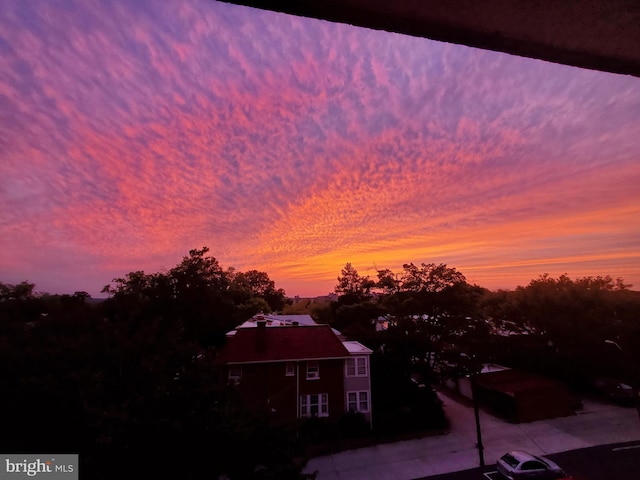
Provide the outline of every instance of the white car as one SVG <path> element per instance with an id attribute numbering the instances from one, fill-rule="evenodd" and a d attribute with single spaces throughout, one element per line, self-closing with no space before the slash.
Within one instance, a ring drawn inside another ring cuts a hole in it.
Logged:
<path id="1" fill-rule="evenodd" d="M 523 451 L 517 450 L 506 454 L 497 461 L 497 470 L 505 477 L 510 480 L 524 479 L 537 480 L 550 480 L 570 478 L 566 474 L 559 466 L 550 460 L 544 457 L 533 455 Z"/>

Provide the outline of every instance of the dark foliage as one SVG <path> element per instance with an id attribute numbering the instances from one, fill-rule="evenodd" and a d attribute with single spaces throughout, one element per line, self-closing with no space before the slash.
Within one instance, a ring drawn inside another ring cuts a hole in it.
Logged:
<path id="1" fill-rule="evenodd" d="M 0 451 L 79 453 L 82 477 L 98 479 L 166 477 L 183 478 L 216 478 L 222 472 L 235 479 L 295 478 L 299 466 L 293 460 L 299 445 L 293 431 L 245 410 L 237 399 L 218 386 L 215 353 L 224 340 L 224 333 L 256 312 L 278 305 L 285 292 L 274 289 L 266 274 L 250 271 L 248 285 L 237 282 L 240 273 L 222 270 L 214 258 L 206 256 L 207 249 L 193 250 L 178 266 L 166 273 L 132 272 L 105 288 L 111 298 L 101 303 L 88 302 L 86 291 L 70 295 L 34 295 L 32 284 L 0 285 L 0 412 L 3 434 L 0 438 Z"/>
<path id="2" fill-rule="evenodd" d="M 376 432 L 387 435 L 394 435 L 403 433 L 445 429 L 448 423 L 443 411 L 441 402 L 430 384 L 422 384 L 415 381 L 409 376 L 403 366 L 397 362 L 394 358 L 380 354 L 372 356 L 372 395 L 375 414 L 375 428 Z"/>
<path id="3" fill-rule="evenodd" d="M 462 274 L 442 264 L 404 265 L 400 273 L 378 270 L 378 281 L 374 287 L 362 288 L 367 277 L 360 277 L 351 265 L 347 264 L 335 293 L 343 294 L 329 309 L 332 319 L 348 336 L 361 341 L 377 351 L 387 367 L 379 365 L 372 370 L 376 375 L 392 364 L 393 369 L 406 377 L 412 376 L 427 385 L 457 375 L 469 373 L 468 359 L 472 358 L 475 365 L 494 362 L 557 378 L 575 390 L 592 391 L 594 383 L 600 379 L 623 382 L 639 388 L 640 381 L 640 292 L 630 290 L 623 280 L 606 277 L 587 277 L 573 280 L 565 275 L 555 278 L 544 275 L 513 291 L 492 292 L 467 283 Z M 377 423 L 380 427 L 381 411 L 398 415 L 390 424 L 403 425 L 403 417 L 397 412 L 410 411 L 398 395 L 385 398 L 385 390 L 374 392 Z M 386 319 L 385 329 L 375 332 L 375 320 L 383 315 Z M 391 386 L 402 393 L 402 385 Z"/>
<path id="4" fill-rule="evenodd" d="M 619 279 L 615 281 L 609 277 L 587 277 L 573 280 L 565 275 L 555 278 L 543 275 L 525 287 L 518 287 L 515 291 L 488 293 L 483 304 L 486 313 L 494 325 L 502 331 L 503 335 L 495 335 L 487 348 L 494 360 L 499 362 L 552 376 L 579 390 L 589 390 L 596 378 L 611 377 L 632 384 L 638 384 L 640 356 L 640 292 L 632 291 Z M 509 330 L 511 335 L 504 335 Z"/>

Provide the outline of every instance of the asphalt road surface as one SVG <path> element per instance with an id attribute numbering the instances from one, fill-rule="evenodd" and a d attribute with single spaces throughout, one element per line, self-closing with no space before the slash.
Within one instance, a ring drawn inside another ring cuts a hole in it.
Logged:
<path id="1" fill-rule="evenodd" d="M 559 464 L 574 480 L 640 480 L 640 442 L 633 442 L 598 446 L 564 452 L 545 456 Z M 496 470 L 494 465 L 483 468 L 479 468 L 448 474 L 426 477 L 416 480 L 505 480 Z"/>

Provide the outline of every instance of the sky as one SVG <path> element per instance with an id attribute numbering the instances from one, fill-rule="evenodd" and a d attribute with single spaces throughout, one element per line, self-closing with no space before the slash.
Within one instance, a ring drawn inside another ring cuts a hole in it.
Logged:
<path id="1" fill-rule="evenodd" d="M 98 298 L 103 286 L 131 271 L 160 272 L 176 266 L 191 249 L 207 246 L 223 268 L 264 271 L 290 296 L 324 295 L 333 291 L 342 268 L 349 262 L 363 275 L 374 277 L 378 269 L 402 270 L 402 264 L 443 263 L 460 271 L 469 282 L 491 289 L 511 289 L 544 275 L 620 277 L 640 290 L 640 78 L 592 71 L 468 47 L 203 0 L 35 1 L 5 0 L 0 3 L 0 283 L 35 282 L 36 291 L 54 293 L 85 291 Z"/>

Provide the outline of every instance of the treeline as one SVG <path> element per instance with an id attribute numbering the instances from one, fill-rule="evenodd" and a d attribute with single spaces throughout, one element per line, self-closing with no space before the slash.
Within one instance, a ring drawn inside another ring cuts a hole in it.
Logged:
<path id="1" fill-rule="evenodd" d="M 338 300 L 327 307 L 325 314 L 334 327 L 370 346 L 379 354 L 378 361 L 393 362 L 404 376 L 411 377 L 426 385 L 435 382 L 445 359 L 455 353 L 453 349 L 470 354 L 481 349 L 489 335 L 489 327 L 484 321 L 480 305 L 487 291 L 475 285 L 469 284 L 462 273 L 443 264 L 405 264 L 402 271 L 395 273 L 387 269 L 378 271 L 376 279 L 360 275 L 351 264 L 347 264 L 339 276 L 335 292 L 339 295 Z"/>
<path id="2" fill-rule="evenodd" d="M 640 369 L 640 292 L 634 291 L 620 278 L 614 279 L 608 276 L 571 279 L 566 275 L 555 278 L 545 274 L 514 290 L 491 291 L 468 283 L 460 272 L 443 264 L 405 264 L 400 272 L 379 269 L 376 277 L 362 276 L 348 263 L 339 276 L 335 291 L 339 296 L 338 301 L 314 312 L 319 319 L 323 317 L 337 328 L 356 337 L 401 364 L 403 372 L 420 376 L 424 382 L 441 380 L 443 376 L 457 374 L 479 368 L 482 363 L 493 362 L 526 369 L 555 377 L 579 390 L 588 390 L 596 377 L 614 378 L 632 384 L 638 384 Z"/>
<path id="3" fill-rule="evenodd" d="M 164 273 L 132 272 L 104 287 L 110 298 L 100 303 L 91 302 L 85 291 L 69 295 L 34 294 L 34 285 L 26 282 L 16 285 L 0 284 L 0 423 L 2 427 L 0 451 L 36 453 L 80 453 L 80 476 L 96 479 L 165 477 L 187 478 L 216 478 L 223 472 L 231 478 L 294 478 L 297 467 L 294 460 L 299 451 L 294 433 L 270 426 L 270 420 L 245 411 L 232 394 L 219 386 L 215 361 L 216 350 L 223 344 L 226 332 L 259 311 L 281 310 L 287 299 L 265 272 L 224 270 L 206 248 L 191 251 L 176 267 Z"/>
<path id="4" fill-rule="evenodd" d="M 572 280 L 566 274 L 556 278 L 543 275 L 523 287 L 518 287 L 515 291 L 489 292 L 484 297 L 481 305 L 484 316 L 492 321 L 496 328 L 511 335 L 494 336 L 490 351 L 501 361 L 559 378 L 569 385 L 579 390 L 590 390 L 596 378 L 605 377 L 640 386 L 640 292 L 633 290 L 619 278 L 614 280 L 610 277 L 585 277 Z"/>
<path id="5" fill-rule="evenodd" d="M 281 311 L 288 301 L 284 289 L 277 289 L 267 273 L 254 270 L 239 272 L 233 268 L 223 269 L 215 258 L 208 255 L 209 249 L 205 247 L 199 250 L 191 250 L 181 263 L 165 273 L 146 274 L 141 271 L 131 272 L 123 278 L 117 278 L 103 288 L 103 292 L 109 294 L 110 300 L 104 304 L 107 318 L 126 323 L 147 322 L 159 319 L 170 322 L 173 328 L 178 328 L 183 338 L 196 342 L 203 347 L 213 346 L 218 347 L 223 344 L 225 333 L 258 312 Z"/>

